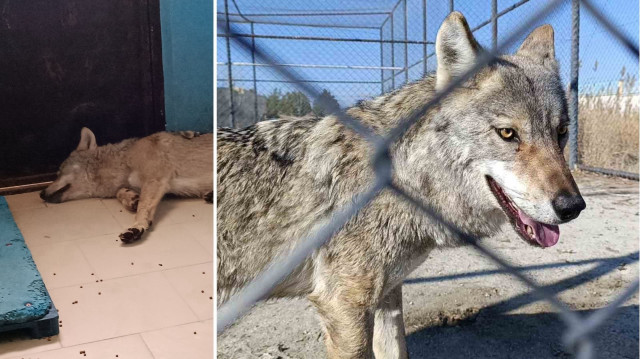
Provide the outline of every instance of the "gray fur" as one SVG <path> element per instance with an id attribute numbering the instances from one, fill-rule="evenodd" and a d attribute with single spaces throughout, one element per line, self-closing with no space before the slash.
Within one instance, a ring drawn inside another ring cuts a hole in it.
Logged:
<path id="1" fill-rule="evenodd" d="M 561 154 L 567 139 L 557 135 L 557 128 L 568 121 L 565 100 L 555 61 L 539 61 L 536 50 L 525 47 L 523 53 L 505 57 L 483 70 L 426 114 L 391 150 L 395 172 L 393 180 L 416 197 L 429 204 L 465 232 L 482 238 L 496 233 L 507 217 L 487 184 L 487 176 L 494 178 L 519 207 L 536 220 L 551 224 L 563 222 L 550 210 L 552 201 L 560 192 L 580 195 Z M 253 279 L 280 253 L 288 251 L 315 226 L 325 222 L 334 210 L 347 204 L 355 194 L 365 190 L 375 180 L 370 165 L 372 147 L 330 115 L 323 118 L 289 118 L 263 122 L 242 130 L 219 129 L 217 152 L 217 216 L 218 296 L 220 304 Z M 306 296 L 316 307 L 325 330 L 328 355 L 332 358 L 406 357 L 400 291 L 403 278 L 427 257 L 428 253 L 437 246 L 455 246 L 461 244 L 458 238 L 388 191 L 384 191 L 341 229 L 326 246 L 319 250 L 273 291 L 271 297 Z M 449 62 L 436 73 L 393 92 L 359 104 L 347 112 L 382 135 L 432 98 L 436 90 L 457 74 L 446 72 L 458 68 L 457 60 L 469 60 L 451 54 L 437 57 Z M 461 14 L 455 12 L 445 20 L 446 38 L 469 43 L 448 43 L 451 48 L 474 48 L 475 42 Z M 498 136 L 496 128 L 517 128 L 520 142 L 507 142 Z"/>
<path id="2" fill-rule="evenodd" d="M 209 197 L 213 190 L 213 134 L 201 134 L 191 131 L 184 131 L 177 133 L 160 132 L 140 139 L 128 139 L 116 144 L 98 146 L 94 135 L 88 128 L 82 128 L 79 145 L 61 165 L 57 179 L 40 194 L 45 201 L 55 203 L 84 198 L 117 198 L 129 210 L 136 212 L 136 221 L 132 227 L 120 235 L 121 240 L 126 243 L 138 240 L 151 225 L 157 205 L 166 193 L 189 197 Z"/>

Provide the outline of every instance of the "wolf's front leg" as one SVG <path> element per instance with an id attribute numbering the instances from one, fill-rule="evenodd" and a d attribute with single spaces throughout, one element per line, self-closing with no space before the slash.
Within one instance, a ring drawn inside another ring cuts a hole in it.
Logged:
<path id="1" fill-rule="evenodd" d="M 402 294 L 401 285 L 391 290 L 379 305 L 374 315 L 373 350 L 376 359 L 399 358 L 403 359 L 408 358 L 405 339 L 405 331 L 403 319 L 402 302 Z"/>
<path id="2" fill-rule="evenodd" d="M 145 230 L 147 230 L 151 225 L 157 206 L 169 188 L 169 181 L 164 179 L 159 180 L 155 179 L 144 183 L 141 189 L 140 198 L 138 204 L 134 225 L 125 232 L 120 234 L 120 238 L 123 243 L 131 243 L 140 239 Z"/>
<path id="3" fill-rule="evenodd" d="M 371 307 L 367 304 L 370 293 L 360 292 L 356 286 L 348 289 L 340 284 L 334 293 L 318 293 L 319 295 L 312 294 L 309 298 L 315 305 L 320 316 L 325 335 L 325 341 L 328 357 L 332 359 L 372 359 L 373 317 Z"/>

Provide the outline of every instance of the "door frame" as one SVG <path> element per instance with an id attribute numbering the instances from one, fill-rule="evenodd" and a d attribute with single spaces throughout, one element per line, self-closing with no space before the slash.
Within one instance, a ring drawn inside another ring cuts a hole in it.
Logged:
<path id="1" fill-rule="evenodd" d="M 147 12 L 142 12 L 140 24 L 145 24 L 141 29 L 143 41 L 141 45 L 145 53 L 149 54 L 149 65 L 150 71 L 143 76 L 145 84 L 142 86 L 145 92 L 142 97 L 152 103 L 148 106 L 144 106 L 145 110 L 143 125 L 145 132 L 149 134 L 165 130 L 166 124 L 164 102 L 164 82 L 162 56 L 161 25 L 160 14 L 160 0 L 145 0 Z M 43 173 L 41 174 L 0 179 L 0 195 L 9 195 L 40 190 L 47 187 L 56 177 L 56 173 Z"/>

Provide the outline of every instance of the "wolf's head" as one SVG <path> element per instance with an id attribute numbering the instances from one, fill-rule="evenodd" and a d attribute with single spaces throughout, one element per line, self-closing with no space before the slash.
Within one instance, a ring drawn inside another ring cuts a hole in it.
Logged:
<path id="1" fill-rule="evenodd" d="M 81 129 L 81 137 L 78 146 L 62 164 L 57 174 L 57 179 L 45 189 L 41 191 L 40 196 L 44 201 L 52 203 L 58 203 L 71 200 L 99 196 L 99 187 L 97 181 L 98 166 L 97 151 L 97 145 L 95 135 L 87 128 Z"/>
<path id="2" fill-rule="evenodd" d="M 563 150 L 567 142 L 569 121 L 566 100 L 559 74 L 554 52 L 554 34 L 551 26 L 545 25 L 534 30 L 524 41 L 515 54 L 502 57 L 483 69 L 452 94 L 442 101 L 437 113 L 428 125 L 433 131 L 423 132 L 423 141 L 433 141 L 435 135 L 441 159 L 452 162 L 446 165 L 464 175 L 464 188 L 457 189 L 465 192 L 473 203 L 481 203 L 494 211 L 500 209 L 506 214 L 518 234 L 531 243 L 546 247 L 556 244 L 559 237 L 558 225 L 576 218 L 586 205 L 580 194 L 563 156 Z M 461 75 L 473 66 L 482 50 L 473 36 L 464 18 L 460 13 L 454 12 L 447 17 L 437 35 L 436 43 L 437 67 L 435 82 L 436 91 L 442 89 L 455 78 Z M 414 158 L 413 163 L 421 162 L 419 158 Z"/>

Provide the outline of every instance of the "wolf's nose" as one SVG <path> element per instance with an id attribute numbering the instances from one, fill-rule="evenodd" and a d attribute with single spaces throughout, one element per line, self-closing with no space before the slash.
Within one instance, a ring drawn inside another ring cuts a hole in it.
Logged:
<path id="1" fill-rule="evenodd" d="M 577 218 L 581 211 L 586 208 L 586 204 L 583 199 L 580 195 L 574 195 L 564 192 L 566 193 L 561 193 L 552 201 L 552 205 L 554 210 L 558 216 L 562 221 L 569 221 Z"/>

